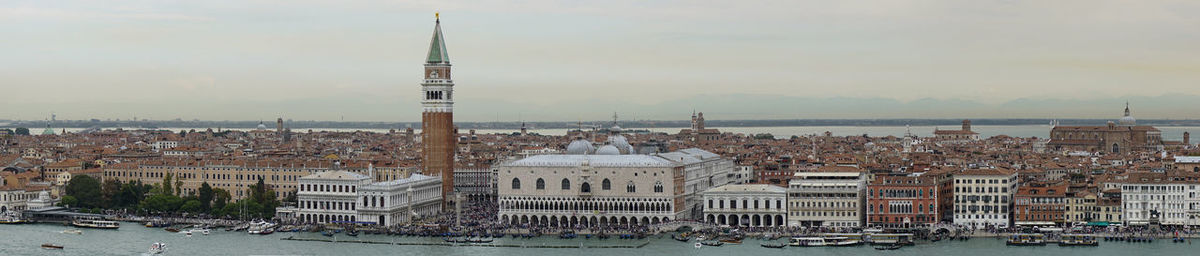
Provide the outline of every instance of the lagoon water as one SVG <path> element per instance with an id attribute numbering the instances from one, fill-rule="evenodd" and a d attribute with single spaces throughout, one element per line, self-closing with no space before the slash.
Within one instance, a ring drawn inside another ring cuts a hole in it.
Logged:
<path id="1" fill-rule="evenodd" d="M 1190 244 L 1171 243 L 1167 239 L 1149 243 L 1103 242 L 1097 247 L 1061 247 L 1054 245 L 1034 247 L 1017 247 L 1005 246 L 1002 240 L 991 238 L 977 238 L 966 241 L 946 241 L 920 244 L 892 251 L 878 251 L 869 246 L 838 248 L 805 248 L 793 247 L 774 249 L 759 247 L 760 241 L 748 239 L 741 245 L 696 248 L 690 243 L 677 242 L 668 237 L 639 240 L 609 239 L 605 240 L 585 239 L 560 240 L 552 236 L 533 239 L 499 239 L 494 243 L 531 245 L 536 244 L 597 246 L 608 245 L 646 245 L 641 248 L 616 249 L 596 248 L 581 249 L 577 248 L 562 249 L 449 246 L 369 244 L 281 240 L 290 236 L 320 239 L 327 239 L 317 233 L 277 233 L 263 236 L 217 230 L 206 236 L 198 234 L 188 237 L 178 233 L 170 233 L 158 228 L 146 228 L 136 223 L 122 223 L 120 230 L 99 230 L 85 229 L 82 235 L 62 234 L 61 231 L 70 228 L 56 224 L 0 225 L 0 255 L 142 255 L 153 242 L 166 242 L 170 250 L 164 255 L 429 255 L 450 256 L 454 255 L 575 256 L 704 255 L 722 256 L 745 255 L 928 255 L 1079 255 L 1102 256 L 1159 255 L 1195 255 L 1200 243 Z M 358 237 L 350 237 L 340 234 L 334 237 L 340 240 L 400 241 L 437 243 L 441 240 L 436 238 L 413 238 L 363 234 Z M 39 248 L 42 243 L 64 244 L 65 250 L 47 250 Z"/>
<path id="2" fill-rule="evenodd" d="M 898 126 L 779 126 L 777 127 L 707 127 L 719 129 L 724 132 L 751 134 L 769 133 L 778 138 L 819 134 L 829 131 L 835 136 L 859 136 L 865 134 L 876 137 L 897 136 L 902 136 L 910 131 L 917 136 L 926 137 L 932 136 L 934 129 L 960 129 L 960 126 L 914 126 L 910 127 Z M 1047 125 L 973 125 L 972 130 L 978 132 L 982 137 L 986 138 L 998 135 L 1005 135 L 1015 137 L 1031 137 L 1048 138 L 1051 126 Z M 1183 132 L 1188 131 L 1193 133 L 1200 132 L 1200 127 L 1194 126 L 1158 126 L 1164 140 L 1181 141 Z M 363 131 L 385 133 L 390 129 L 319 128 L 312 128 L 311 131 L 333 131 L 344 132 Z M 529 133 L 537 133 L 545 135 L 565 135 L 569 129 L 530 129 Z M 514 129 L 476 129 L 477 133 L 486 134 L 519 132 Z M 681 128 L 632 128 L 638 130 L 649 130 L 653 132 L 677 133 Z M 167 127 L 158 129 L 174 131 L 189 130 L 203 131 L 208 128 L 172 128 Z M 81 128 L 67 128 L 68 133 L 84 130 Z M 310 129 L 295 129 L 294 132 L 305 132 Z M 244 131 L 253 129 L 231 129 Z M 466 129 L 459 132 L 466 133 Z M 61 129 L 55 131 L 60 133 Z"/>

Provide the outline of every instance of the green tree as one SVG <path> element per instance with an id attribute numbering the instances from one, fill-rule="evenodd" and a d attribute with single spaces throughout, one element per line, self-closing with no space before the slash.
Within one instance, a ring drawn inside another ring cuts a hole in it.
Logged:
<path id="1" fill-rule="evenodd" d="M 182 205 L 179 209 L 179 211 L 191 213 L 198 213 L 203 211 L 201 202 L 198 200 L 189 200 L 182 204 Z"/>
<path id="2" fill-rule="evenodd" d="M 98 181 L 91 177 L 86 175 L 75 175 L 69 182 L 65 190 L 66 195 L 72 196 L 78 199 L 78 206 L 84 208 L 91 208 L 100 206 L 100 203 L 102 199 L 100 184 Z"/>
<path id="3" fill-rule="evenodd" d="M 205 211 L 208 211 L 212 209 L 212 203 L 214 195 L 213 189 L 207 182 L 203 182 L 198 190 L 198 199 L 202 206 L 201 208 Z"/>
<path id="4" fill-rule="evenodd" d="M 215 188 L 213 194 L 213 206 L 214 214 L 219 216 L 228 214 L 223 210 L 229 205 L 231 198 L 230 192 L 220 188 Z M 223 211 L 221 212 L 215 212 L 217 211 Z"/>
<path id="5" fill-rule="evenodd" d="M 246 210 L 249 214 L 250 212 L 257 213 L 254 217 L 263 218 L 272 218 L 274 215 L 274 210 L 279 204 L 275 191 L 265 184 L 265 181 L 260 177 L 257 183 L 250 187 L 251 193 L 249 200 L 256 206 L 254 211 L 251 211 L 249 205 Z"/>
<path id="6" fill-rule="evenodd" d="M 114 179 L 110 179 L 105 181 L 104 180 L 101 190 L 102 199 L 103 203 L 103 207 L 108 208 L 118 208 L 118 198 L 121 192 L 122 188 L 122 183 Z"/>
<path id="7" fill-rule="evenodd" d="M 15 134 L 18 135 L 30 135 L 30 132 L 28 128 L 23 127 L 19 127 L 15 129 Z"/>
<path id="8" fill-rule="evenodd" d="M 173 195 L 165 194 L 155 194 L 148 197 L 139 204 L 139 207 L 145 210 L 156 212 L 173 212 L 178 210 L 184 204 L 183 199 Z"/>
<path id="9" fill-rule="evenodd" d="M 60 199 L 59 206 L 68 207 L 76 206 L 78 203 L 78 198 L 77 200 L 74 196 L 66 195 L 68 196 L 64 196 Z"/>
<path id="10" fill-rule="evenodd" d="M 163 180 L 160 184 L 161 188 L 161 193 L 166 194 L 170 194 L 174 193 L 174 189 L 172 188 L 173 184 L 173 174 L 171 173 L 166 173 Z"/>

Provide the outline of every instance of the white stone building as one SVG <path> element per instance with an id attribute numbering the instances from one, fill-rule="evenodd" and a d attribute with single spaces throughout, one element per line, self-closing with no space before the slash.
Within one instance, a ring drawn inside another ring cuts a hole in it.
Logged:
<path id="1" fill-rule="evenodd" d="M 810 171 L 795 172 L 793 179 L 789 181 L 788 192 L 788 215 L 787 220 L 789 226 L 850 228 L 862 226 L 865 222 L 865 195 L 867 176 L 863 170 L 854 167 L 832 166 L 826 166 Z"/>
<path id="2" fill-rule="evenodd" d="M 1200 186 L 1195 182 L 1169 179 L 1166 175 L 1156 174 L 1148 174 L 1146 175 L 1132 175 L 1125 183 L 1121 184 L 1121 198 L 1123 213 L 1126 225 L 1146 225 L 1150 224 L 1200 226 Z"/>
<path id="3" fill-rule="evenodd" d="M 783 226 L 787 224 L 786 217 L 787 213 L 787 189 L 769 184 L 730 184 L 710 189 L 702 193 L 703 197 L 705 222 L 720 225 L 758 227 Z"/>
<path id="4" fill-rule="evenodd" d="M 953 174 L 954 200 L 954 207 L 953 220 L 954 224 L 967 226 L 984 227 L 990 225 L 996 227 L 1008 227 L 1012 223 L 1011 216 L 1013 201 L 1017 185 L 1017 172 L 1009 169 L 969 169 Z"/>
<path id="5" fill-rule="evenodd" d="M 365 175 L 344 171 L 326 171 L 301 177 L 298 181 L 297 202 L 298 211 L 296 217 L 303 222 L 310 223 L 358 222 L 358 193 L 360 188 L 371 183 L 371 179 Z"/>
<path id="6" fill-rule="evenodd" d="M 311 223 L 343 223 L 376 224 L 388 226 L 407 222 L 413 219 L 437 215 L 441 208 L 441 179 L 414 173 L 408 178 L 373 183 L 369 176 L 347 171 L 326 171 L 299 178 L 298 183 L 296 218 L 302 222 Z"/>
<path id="7" fill-rule="evenodd" d="M 733 162 L 712 153 L 697 149 L 686 149 L 675 152 L 648 155 L 630 154 L 635 152 L 622 135 L 614 134 L 607 139 L 607 145 L 596 147 L 586 140 L 577 140 L 569 144 L 566 155 L 538 155 L 502 164 L 497 168 L 499 213 L 501 221 L 517 224 L 529 224 L 545 226 L 578 225 L 590 226 L 617 225 L 639 225 L 659 223 L 679 219 L 700 219 L 702 211 L 701 191 L 730 183 L 728 175 L 734 170 Z"/>
<path id="8" fill-rule="evenodd" d="M 357 219 L 361 222 L 369 222 L 385 226 L 406 223 L 416 218 L 431 217 L 439 213 L 441 209 L 441 190 L 442 182 L 440 178 L 418 174 L 412 174 L 409 178 L 368 184 L 360 187 L 358 194 L 358 215 Z"/>

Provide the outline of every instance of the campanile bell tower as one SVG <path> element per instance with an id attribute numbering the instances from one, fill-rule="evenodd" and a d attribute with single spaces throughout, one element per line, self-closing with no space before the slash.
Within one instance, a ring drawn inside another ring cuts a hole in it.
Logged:
<path id="1" fill-rule="evenodd" d="M 441 176 L 442 182 L 443 209 L 446 209 L 446 201 L 453 197 L 452 193 L 454 185 L 453 173 L 456 148 L 453 119 L 453 82 L 451 74 L 451 67 L 440 25 L 440 17 L 436 17 L 434 31 L 426 61 L 424 65 L 424 78 L 421 84 L 423 113 L 422 115 L 423 173 L 435 176 Z"/>

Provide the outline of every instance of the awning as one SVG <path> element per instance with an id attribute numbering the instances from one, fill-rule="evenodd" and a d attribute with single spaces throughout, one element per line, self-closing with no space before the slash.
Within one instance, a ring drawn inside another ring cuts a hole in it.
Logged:
<path id="1" fill-rule="evenodd" d="M 1108 222 L 1089 222 L 1085 225 L 1090 226 L 1098 226 L 1105 227 L 1110 225 L 1110 223 Z"/>

